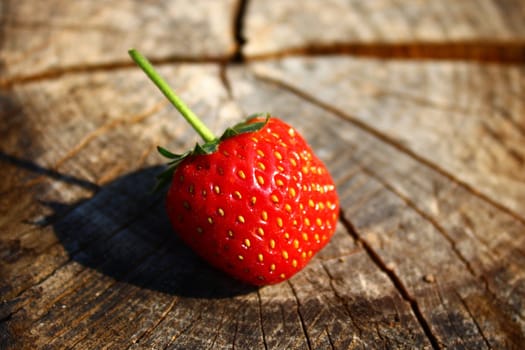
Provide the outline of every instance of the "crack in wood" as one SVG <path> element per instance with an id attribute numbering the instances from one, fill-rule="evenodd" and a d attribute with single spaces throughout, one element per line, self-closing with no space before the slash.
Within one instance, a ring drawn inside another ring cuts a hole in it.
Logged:
<path id="1" fill-rule="evenodd" d="M 236 5 L 236 9 L 234 19 L 233 31 L 236 44 L 235 52 L 230 61 L 236 63 L 241 63 L 244 61 L 243 50 L 244 45 L 246 42 L 243 31 L 244 27 L 244 23 L 246 16 L 246 11 L 248 4 L 248 0 L 238 0 Z"/>
<path id="2" fill-rule="evenodd" d="M 266 350 L 268 350 L 268 345 L 266 340 L 266 336 L 263 321 L 263 311 L 262 300 L 260 292 L 260 289 L 257 289 L 256 293 L 258 301 L 258 307 L 259 313 L 258 311 L 259 321 L 259 325 L 261 330 L 262 338 L 265 349 Z"/>
<path id="3" fill-rule="evenodd" d="M 470 262 L 466 259 L 458 248 L 456 242 L 440 224 L 433 218 L 421 209 L 411 200 L 398 191 L 388 183 L 384 180 L 378 176 L 372 171 L 367 168 L 362 168 L 363 172 L 378 181 L 386 189 L 395 195 L 403 201 L 409 208 L 413 210 L 424 219 L 432 225 L 445 239 L 449 244 L 451 248 L 454 253 L 463 264 L 467 270 L 472 276 L 476 278 L 481 278 L 476 273 Z M 485 282 L 485 287 L 490 294 L 494 294 L 488 289 L 488 286 Z"/>
<path id="4" fill-rule="evenodd" d="M 100 190 L 100 186 L 88 180 L 77 178 L 77 177 L 59 172 L 56 168 L 48 168 L 40 165 L 31 160 L 29 160 L 10 155 L 0 151 L 0 161 L 8 163 L 18 167 L 40 175 L 24 184 L 20 185 L 20 187 L 31 187 L 39 183 L 43 182 L 45 178 L 48 178 L 81 187 L 93 192 L 97 192 Z M 1 193 L 0 195 L 5 195 L 9 191 L 14 189 L 10 189 Z"/>
<path id="5" fill-rule="evenodd" d="M 179 300 L 177 297 L 173 297 L 173 299 L 168 306 L 161 314 L 153 325 L 145 331 L 126 348 L 129 349 L 136 344 L 140 343 L 140 342 L 144 337 L 148 336 L 153 333 L 156 328 L 166 319 L 168 315 L 173 309 L 177 304 Z"/>
<path id="6" fill-rule="evenodd" d="M 352 43 L 312 44 L 259 54 L 245 56 L 246 62 L 255 62 L 279 59 L 296 56 L 323 56 L 344 55 L 360 57 L 387 59 L 426 60 L 449 60 L 484 62 L 508 64 L 522 63 L 525 59 L 525 43 L 520 41 L 512 42 L 494 42 L 458 41 L 453 43 L 420 42 L 416 43 Z"/>
<path id="7" fill-rule="evenodd" d="M 301 305 L 301 303 L 296 290 L 290 280 L 285 281 L 289 286 L 296 301 L 296 311 L 299 317 L 303 334 L 307 342 L 308 350 L 313 350 L 311 340 L 308 334 L 307 326 L 302 313 L 300 309 Z"/>
<path id="8" fill-rule="evenodd" d="M 386 274 L 404 300 L 406 300 L 410 305 L 413 312 L 421 327 L 434 349 L 439 349 L 442 347 L 437 337 L 433 334 L 429 323 L 423 315 L 416 299 L 410 295 L 407 288 L 406 288 L 401 280 L 392 269 L 387 266 L 380 256 L 361 236 L 354 227 L 352 223 L 345 217 L 343 209 L 341 211 L 340 218 L 347 231 L 355 240 L 359 241 L 363 248 L 374 263 L 382 272 Z"/>
<path id="9" fill-rule="evenodd" d="M 27 84 L 42 81 L 58 79 L 66 75 L 75 74 L 84 74 L 100 72 L 110 72 L 123 69 L 137 69 L 136 64 L 131 59 L 123 61 L 115 60 L 115 61 L 104 63 L 82 64 L 66 66 L 45 70 L 39 72 L 26 75 L 17 75 L 6 78 L 0 78 L 0 90 L 8 90 L 17 85 Z M 166 56 L 161 58 L 151 57 L 148 58 L 152 64 L 159 67 L 163 65 L 178 64 L 223 64 L 231 60 L 231 56 L 203 57 Z"/>
<path id="10" fill-rule="evenodd" d="M 490 343 L 490 342 L 485 335 L 479 323 L 476 318 L 472 313 L 469 307 L 465 301 L 457 291 L 455 291 L 455 293 L 458 298 L 469 315 L 473 321 L 479 333 L 487 346 L 488 349 L 492 349 L 493 347 Z"/>
<path id="11" fill-rule="evenodd" d="M 254 72 L 257 79 L 277 87 L 293 94 L 309 103 L 327 111 L 343 120 L 348 122 L 363 131 L 384 143 L 393 147 L 399 151 L 440 174 L 452 182 L 465 189 L 472 194 L 512 217 L 521 223 L 525 224 L 525 218 L 513 210 L 484 193 L 480 192 L 469 184 L 455 176 L 437 164 L 420 155 L 403 144 L 381 131 L 366 123 L 298 88 L 280 80 Z"/>
<path id="12" fill-rule="evenodd" d="M 329 278 L 330 282 L 329 284 L 332 291 L 335 296 L 339 302 L 343 305 L 347 315 L 356 329 L 358 333 L 360 338 L 362 338 L 363 330 L 355 320 L 353 317 L 347 302 L 346 303 L 344 299 L 336 290 L 336 289 L 333 284 L 335 279 L 334 278 L 328 269 L 325 265 L 326 264 L 320 263 L 321 266 Z M 329 343 L 332 343 L 331 339 Z"/>
<path id="13" fill-rule="evenodd" d="M 161 100 L 140 113 L 129 117 L 120 117 L 112 120 L 102 125 L 96 129 L 90 132 L 86 135 L 65 155 L 54 163 L 53 169 L 57 169 L 67 161 L 72 158 L 86 147 L 93 141 L 108 132 L 122 125 L 128 125 L 139 124 L 156 113 L 169 103 L 165 100 Z"/>

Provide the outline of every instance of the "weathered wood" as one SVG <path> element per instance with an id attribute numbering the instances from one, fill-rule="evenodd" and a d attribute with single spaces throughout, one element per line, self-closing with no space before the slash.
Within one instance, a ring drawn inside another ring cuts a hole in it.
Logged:
<path id="1" fill-rule="evenodd" d="M 339 115 L 318 107 L 315 100 L 305 100 L 303 95 L 265 75 L 262 66 L 274 67 L 284 63 L 271 62 L 257 65 L 254 69 L 255 77 L 248 73 L 239 72 L 232 76 L 234 97 L 246 109 L 261 110 L 268 101 L 272 101 L 273 112 L 302 127 L 320 153 L 328 160 L 341 192 L 345 217 L 352 225 L 358 238 L 365 246 L 378 265 L 388 274 L 404 296 L 415 303 L 415 308 L 428 326 L 437 344 L 451 346 L 463 344 L 468 347 L 518 347 L 524 342 L 525 326 L 519 305 L 525 298 L 522 289 L 525 261 L 523 246 L 525 238 L 525 226 L 522 219 L 507 212 L 417 158 L 365 127 L 350 125 Z M 325 137 L 315 137 L 319 125 L 323 125 Z"/>
<path id="2" fill-rule="evenodd" d="M 523 44 L 522 3 L 509 1 L 421 2 L 390 1 L 333 3 L 316 11 L 311 3 L 247 1 L 245 14 L 237 1 L 196 1 L 117 3 L 113 8 L 90 2 L 45 2 L 7 1 L 1 3 L 0 56 L 3 61 L 0 89 L 0 162 L 3 179 L 0 190 L 0 348 L 125 348 L 138 349 L 239 348 L 292 349 L 315 348 L 521 348 L 525 341 L 525 301 L 524 133 L 523 66 L 479 63 L 356 59 L 344 56 L 276 59 L 257 63 L 226 65 L 221 60 L 233 57 L 234 21 L 248 38 L 245 53 L 254 58 L 255 28 L 266 27 L 276 51 L 260 40 L 263 54 L 299 52 L 316 53 L 315 46 L 330 48 L 350 24 L 357 34 L 344 36 L 344 48 L 361 41 L 375 50 L 401 41 L 419 48 L 436 41 L 451 56 L 446 43 L 474 42 L 462 57 L 476 58 L 476 45 L 504 46 L 502 57 Z M 162 194 L 148 194 L 162 159 L 154 153 L 157 143 L 179 152 L 193 145 L 198 139 L 126 56 L 128 40 L 155 59 L 161 72 L 216 134 L 248 113 L 271 111 L 296 126 L 309 141 L 335 177 L 341 198 L 342 216 L 333 240 L 305 269 L 286 283 L 257 289 L 235 282 L 202 262 L 173 234 L 164 211 Z M 172 33 L 192 23 L 194 31 L 177 41 Z M 325 21 L 331 22 L 317 38 L 309 33 Z M 283 27 L 292 33 L 284 42 L 275 36 Z M 315 11 L 315 26 L 300 21 Z M 351 17 L 355 8 L 371 16 Z M 83 53 L 95 44 L 93 55 Z"/>
<path id="3" fill-rule="evenodd" d="M 342 52 L 387 56 L 420 57 L 467 57 L 471 58 L 521 60 L 525 57 L 525 25 L 523 19 L 525 8 L 521 0 L 466 0 L 462 1 L 446 0 L 415 1 L 411 0 L 396 1 L 392 0 L 356 1 L 331 0 L 327 1 L 305 0 L 298 6 L 292 1 L 270 0 L 253 0 L 248 3 L 242 36 L 247 40 L 242 52 L 249 58 L 259 58 L 294 53 Z"/>
<path id="4" fill-rule="evenodd" d="M 255 69 L 266 78 L 276 80 L 312 100 L 376 134 L 382 135 L 383 139 L 398 148 L 408 151 L 420 160 L 443 172 L 452 179 L 468 185 L 497 203 L 509 208 L 525 220 L 525 173 L 522 171 L 525 161 L 525 72 L 522 65 L 504 67 L 497 65 L 457 63 L 421 63 L 374 60 L 359 60 L 340 57 L 331 57 L 324 59 L 308 59 L 295 58 L 268 64 L 255 65 Z"/>
<path id="5" fill-rule="evenodd" d="M 109 69 L 116 66 L 132 66 L 126 51 L 135 46 L 154 60 L 170 58 L 201 61 L 212 60 L 228 60 L 235 53 L 237 46 L 232 29 L 238 5 L 236 0 L 197 0 L 190 3 L 186 0 L 166 1 L 159 0 L 145 2 L 127 1 L 119 1 L 110 5 L 104 2 L 80 1 L 71 2 L 59 0 L 36 2 L 28 0 L 5 0 L 0 6 L 1 15 L 0 54 L 1 69 L 0 86 L 39 77 L 52 76 L 70 71 L 80 71 L 92 68 Z"/>

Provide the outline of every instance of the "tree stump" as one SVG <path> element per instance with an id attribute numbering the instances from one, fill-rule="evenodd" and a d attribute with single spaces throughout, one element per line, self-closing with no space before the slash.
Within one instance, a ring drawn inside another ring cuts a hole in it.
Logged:
<path id="1" fill-rule="evenodd" d="M 236 348 L 244 349 L 463 348 L 521 349 L 525 343 L 525 36 L 525 4 L 519 0 L 340 1 L 220 0 L 120 2 L 6 0 L 0 4 L 0 161 L 3 177 L 0 187 L 0 349 L 80 348 L 153 349 Z M 341 218 L 331 243 L 302 271 L 286 282 L 257 289 L 239 283 L 206 265 L 184 245 L 169 226 L 162 195 L 148 193 L 164 161 L 155 152 L 157 144 L 179 152 L 191 147 L 198 138 L 126 55 L 132 46 L 147 55 L 181 96 L 216 133 L 254 112 L 271 112 L 297 128 L 332 172 L 341 201 Z"/>

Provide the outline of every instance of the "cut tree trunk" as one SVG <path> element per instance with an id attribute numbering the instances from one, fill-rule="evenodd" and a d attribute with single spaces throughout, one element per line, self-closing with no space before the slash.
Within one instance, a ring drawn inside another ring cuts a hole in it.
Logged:
<path id="1" fill-rule="evenodd" d="M 0 162 L 3 178 L 0 189 L 0 349 L 70 348 L 169 349 L 213 348 L 270 349 L 426 348 L 521 349 L 525 343 L 525 5 L 520 1 L 256 1 L 165 1 L 104 3 L 58 1 L 5 1 L 0 4 Z M 157 144 L 179 153 L 193 146 L 199 139 L 127 56 L 127 48 L 136 47 L 150 57 L 170 84 L 216 134 L 254 112 L 271 112 L 297 128 L 328 167 L 335 180 L 341 203 L 341 218 L 332 241 L 304 269 L 285 283 L 259 288 L 245 286 L 208 266 L 187 248 L 169 226 L 162 194 L 149 194 L 163 161 L 155 152 Z"/>

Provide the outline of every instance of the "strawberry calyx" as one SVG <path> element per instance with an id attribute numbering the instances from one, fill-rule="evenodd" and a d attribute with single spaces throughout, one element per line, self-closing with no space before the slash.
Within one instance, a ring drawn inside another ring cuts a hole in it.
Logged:
<path id="1" fill-rule="evenodd" d="M 258 113 L 250 116 L 243 121 L 233 126 L 226 129 L 220 138 L 209 141 L 202 144 L 196 143 L 195 147 L 191 150 L 180 154 L 176 154 L 158 145 L 157 149 L 160 154 L 171 160 L 166 164 L 167 168 L 157 176 L 157 182 L 153 191 L 157 191 L 170 183 L 174 173 L 177 168 L 185 159 L 194 155 L 208 155 L 216 152 L 220 143 L 225 140 L 241 134 L 260 131 L 266 125 L 271 117 L 269 113 Z"/>

